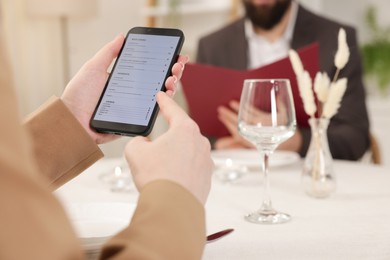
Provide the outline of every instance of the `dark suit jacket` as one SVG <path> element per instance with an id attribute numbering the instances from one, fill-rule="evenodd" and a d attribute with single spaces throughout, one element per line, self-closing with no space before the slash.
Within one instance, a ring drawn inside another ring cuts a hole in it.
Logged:
<path id="1" fill-rule="evenodd" d="M 347 40 L 350 50 L 351 55 L 348 63 L 341 73 L 339 77 L 348 77 L 348 86 L 343 98 L 341 106 L 338 112 L 331 120 L 328 131 L 328 136 L 330 148 L 333 158 L 341 159 L 354 160 L 361 158 L 369 146 L 369 123 L 365 100 L 365 91 L 362 80 L 362 64 L 356 37 L 356 32 L 353 28 L 335 22 L 319 16 L 307 10 L 299 5 L 297 17 L 292 39 L 291 48 L 295 49 L 300 48 L 314 42 L 318 42 L 320 46 L 320 65 L 321 71 L 325 71 L 332 78 L 335 73 L 336 69 L 334 65 L 334 56 L 337 50 L 337 40 L 340 27 L 345 28 L 347 35 Z M 243 18 L 211 34 L 200 39 L 198 47 L 197 62 L 207 64 L 241 70 L 247 69 L 248 59 L 248 45 L 246 39 L 244 27 L 244 18 Z M 303 157 L 306 153 L 310 142 L 310 130 L 306 128 L 300 127 L 303 137 L 303 145 L 300 153 Z"/>

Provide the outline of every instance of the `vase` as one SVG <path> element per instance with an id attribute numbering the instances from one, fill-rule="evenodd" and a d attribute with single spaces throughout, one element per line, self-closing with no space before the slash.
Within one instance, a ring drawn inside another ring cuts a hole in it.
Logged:
<path id="1" fill-rule="evenodd" d="M 309 196 L 317 198 L 326 198 L 334 192 L 336 188 L 336 183 L 333 166 L 333 159 L 330 152 L 327 135 L 327 131 L 329 123 L 329 119 L 323 118 L 312 118 L 308 120 L 311 130 L 311 140 L 307 154 L 304 161 L 302 176 L 302 183 L 304 190 Z"/>

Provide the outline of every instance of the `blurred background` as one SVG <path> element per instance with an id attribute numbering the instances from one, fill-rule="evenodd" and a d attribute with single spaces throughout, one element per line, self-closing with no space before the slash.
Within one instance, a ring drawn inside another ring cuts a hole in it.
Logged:
<path id="1" fill-rule="evenodd" d="M 93 56 L 104 44 L 110 41 L 121 32 L 126 33 L 131 27 L 139 26 L 177 27 L 184 31 L 186 39 L 181 53 L 190 55 L 190 60 L 195 60 L 197 42 L 200 37 L 213 31 L 236 18 L 242 13 L 241 0 L 80 0 L 0 0 L 3 16 L 6 38 L 10 53 L 15 81 L 20 100 L 20 110 L 23 117 L 31 112 L 52 95 L 60 95 L 69 80 L 89 58 Z M 387 12 L 390 8 L 390 0 L 298 0 L 307 8 L 325 16 L 353 26 L 358 30 L 358 39 L 367 64 L 366 71 L 373 73 L 365 77 L 368 96 L 367 101 L 371 118 L 372 130 L 379 140 L 384 164 L 390 164 L 390 138 L 387 138 L 387 132 L 390 128 L 390 118 L 386 114 L 390 109 L 390 17 Z M 102 147 L 107 156 L 120 156 L 124 145 L 129 139 L 127 137 Z M 164 130 L 164 122 L 159 118 L 153 136 Z M 184 106 L 183 96 L 179 93 L 175 98 Z"/>

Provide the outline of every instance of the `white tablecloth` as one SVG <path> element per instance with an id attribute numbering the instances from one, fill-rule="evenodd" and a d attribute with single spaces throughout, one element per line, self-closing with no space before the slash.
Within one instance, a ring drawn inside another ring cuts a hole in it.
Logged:
<path id="1" fill-rule="evenodd" d="M 206 245 L 203 259 L 358 259 L 390 259 L 390 169 L 364 164 L 341 161 L 335 161 L 334 165 L 338 184 L 337 191 L 330 197 L 326 199 L 315 199 L 307 196 L 302 190 L 300 183 L 301 161 L 290 165 L 274 167 L 271 171 L 271 196 L 275 208 L 290 214 L 293 219 L 288 223 L 276 225 L 261 225 L 249 223 L 244 220 L 243 216 L 259 207 L 262 199 L 261 178 L 259 172 L 249 173 L 235 184 L 222 184 L 218 180 L 214 180 L 211 192 L 206 206 L 208 234 L 226 228 L 235 228 L 234 232 L 218 241 Z M 56 192 L 64 203 L 81 202 L 136 202 L 138 194 L 134 191 L 127 193 L 114 193 L 98 179 L 98 175 L 110 169 L 121 160 L 117 159 L 103 159 L 90 168 L 84 173 L 61 188 Z"/>

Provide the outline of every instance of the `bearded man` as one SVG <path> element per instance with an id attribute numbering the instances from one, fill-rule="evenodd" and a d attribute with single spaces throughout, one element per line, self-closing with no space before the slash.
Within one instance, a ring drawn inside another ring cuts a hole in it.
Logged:
<path id="1" fill-rule="evenodd" d="M 290 48 L 297 49 L 315 42 L 319 43 L 319 52 L 320 70 L 326 72 L 331 78 L 335 73 L 334 58 L 337 48 L 337 40 L 339 29 L 344 28 L 347 33 L 347 40 L 350 50 L 350 60 L 339 76 L 348 78 L 348 85 L 338 112 L 331 120 L 328 130 L 329 145 L 333 158 L 351 160 L 359 160 L 368 149 L 370 144 L 368 115 L 365 100 L 365 90 L 362 79 L 362 64 L 357 43 L 355 29 L 312 13 L 294 0 L 243 0 L 245 15 L 240 19 L 215 32 L 200 39 L 198 49 L 196 62 L 200 63 L 240 70 L 254 69 L 271 63 L 287 56 Z M 237 122 L 238 102 L 232 100 L 228 107 L 222 106 L 218 108 L 218 114 L 221 121 L 229 130 L 232 135 L 216 139 L 210 137 L 214 149 L 250 148 L 254 147 L 237 134 Z M 278 149 L 288 150 L 298 152 L 303 157 L 306 153 L 310 142 L 311 134 L 308 126 L 299 126 L 293 137 L 280 145 Z"/>

